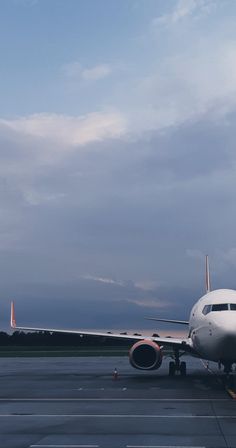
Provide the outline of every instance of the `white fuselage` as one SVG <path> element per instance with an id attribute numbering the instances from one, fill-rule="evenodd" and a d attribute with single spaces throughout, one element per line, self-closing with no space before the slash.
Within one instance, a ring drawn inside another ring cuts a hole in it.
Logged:
<path id="1" fill-rule="evenodd" d="M 219 361 L 227 363 L 232 363 L 236 362 L 236 290 L 221 289 L 219 290 L 211 291 L 198 300 L 191 311 L 189 322 L 190 333 L 189 335 L 193 349 L 203 358 L 214 361 Z"/>

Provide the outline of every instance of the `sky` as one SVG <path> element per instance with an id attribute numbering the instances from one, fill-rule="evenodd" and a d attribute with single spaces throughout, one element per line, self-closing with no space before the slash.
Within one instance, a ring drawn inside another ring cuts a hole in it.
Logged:
<path id="1" fill-rule="evenodd" d="M 140 329 L 153 330 L 153 324 L 145 320 L 144 316 L 187 319 L 192 305 L 204 292 L 204 254 L 209 253 L 213 288 L 236 288 L 236 151 L 235 147 L 236 121 L 236 2 L 229 0 L 152 0 L 1 0 L 0 5 L 0 231 L 0 329 L 9 330 L 9 303 L 14 298 L 19 325 L 46 325 L 61 328 Z M 157 324 L 156 330 L 171 333 L 171 327 Z"/>

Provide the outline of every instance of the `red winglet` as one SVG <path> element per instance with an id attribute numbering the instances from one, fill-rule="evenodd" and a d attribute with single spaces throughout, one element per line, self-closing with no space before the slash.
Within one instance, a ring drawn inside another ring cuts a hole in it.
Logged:
<path id="1" fill-rule="evenodd" d="M 14 302 L 11 302 L 11 327 L 14 328 L 16 327 L 15 313 L 14 306 Z"/>
<path id="2" fill-rule="evenodd" d="M 206 271 L 205 275 L 206 279 L 205 277 L 206 285 L 206 293 L 209 293 L 211 290 L 210 273 L 209 266 L 209 262 L 208 255 L 206 255 Z"/>

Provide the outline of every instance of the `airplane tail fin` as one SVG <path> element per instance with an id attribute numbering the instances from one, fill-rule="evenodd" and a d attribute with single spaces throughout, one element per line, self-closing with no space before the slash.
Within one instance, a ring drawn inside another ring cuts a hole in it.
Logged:
<path id="1" fill-rule="evenodd" d="M 16 328 L 15 312 L 14 306 L 14 302 L 11 302 L 11 320 L 10 322 L 11 328 Z"/>
<path id="2" fill-rule="evenodd" d="M 208 255 L 206 255 L 206 273 L 205 271 L 206 277 L 205 279 L 206 283 L 206 293 L 209 293 L 211 290 L 210 273 L 209 266 L 209 262 Z"/>

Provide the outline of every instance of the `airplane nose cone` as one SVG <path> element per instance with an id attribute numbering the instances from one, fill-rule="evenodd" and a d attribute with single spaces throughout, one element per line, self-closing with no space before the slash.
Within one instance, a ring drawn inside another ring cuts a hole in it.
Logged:
<path id="1" fill-rule="evenodd" d="M 232 311 L 224 311 L 226 312 L 222 312 L 218 315 L 214 316 L 212 323 L 219 332 L 223 332 L 226 335 L 235 335 L 236 337 L 236 313 L 232 315 Z"/>
<path id="2" fill-rule="evenodd" d="M 236 356 L 236 313 L 232 315 L 230 311 L 228 312 L 227 311 L 220 313 L 221 315 L 215 316 L 211 323 L 212 330 L 212 334 L 217 345 L 222 359 L 226 358 L 235 362 Z"/>
<path id="3" fill-rule="evenodd" d="M 215 316 L 213 322 L 218 330 L 223 332 L 226 334 L 235 335 L 236 337 L 236 312 L 234 317 L 230 311 L 229 312 L 225 311 L 221 316 Z"/>

